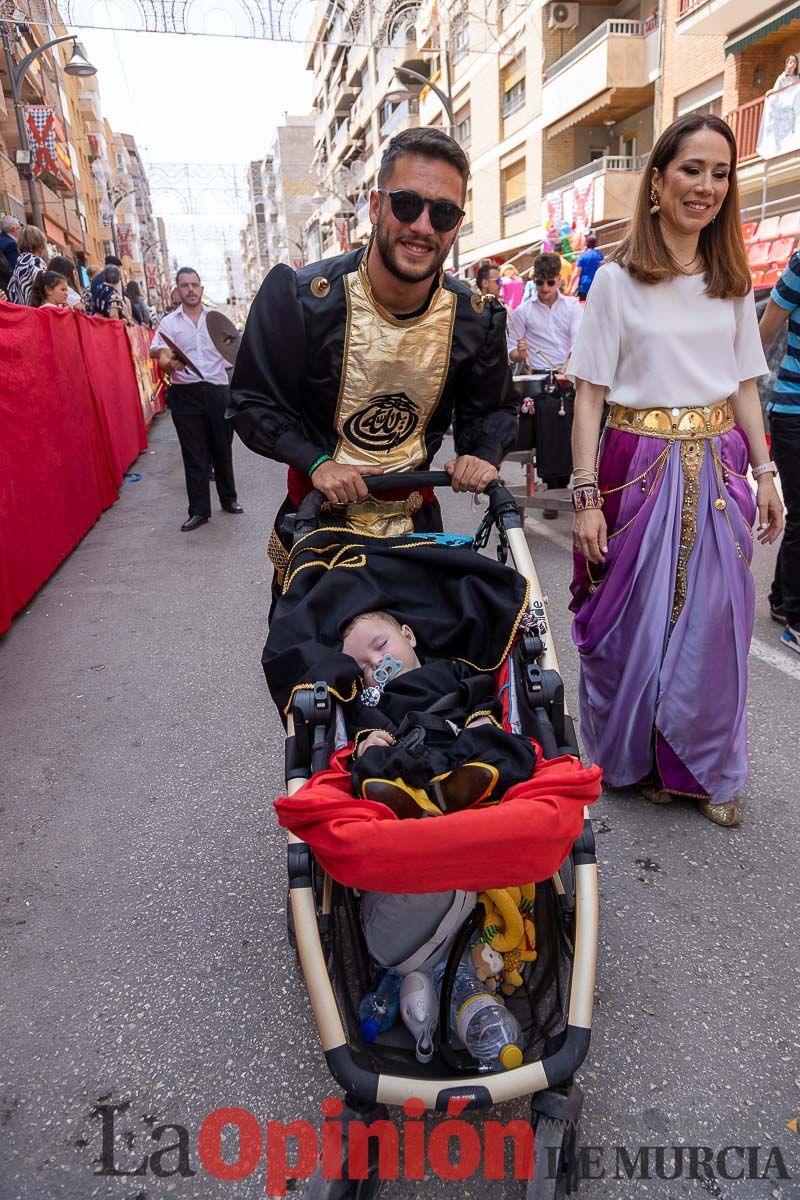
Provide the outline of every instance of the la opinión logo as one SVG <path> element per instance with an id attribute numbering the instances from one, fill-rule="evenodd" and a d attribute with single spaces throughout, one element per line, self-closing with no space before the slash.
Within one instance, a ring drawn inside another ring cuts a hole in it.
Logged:
<path id="1" fill-rule="evenodd" d="M 193 1148 L 188 1129 L 183 1124 L 149 1122 L 149 1148 L 143 1154 L 140 1134 L 130 1127 L 130 1103 L 98 1103 L 89 1115 L 101 1121 L 101 1152 L 94 1175 L 110 1177 L 194 1177 L 197 1173 L 195 1160 L 206 1174 L 220 1181 L 239 1181 L 254 1175 L 263 1166 L 266 1196 L 285 1196 L 290 1182 L 309 1178 L 320 1164 L 325 1180 L 342 1180 L 346 1170 L 349 1180 L 366 1180 L 370 1174 L 370 1158 L 377 1150 L 378 1176 L 385 1180 L 424 1180 L 427 1168 L 444 1180 L 456 1182 L 481 1174 L 486 1181 L 507 1179 L 506 1154 L 513 1155 L 512 1177 L 521 1181 L 534 1177 L 534 1134 L 529 1122 L 514 1119 L 505 1124 L 490 1118 L 475 1126 L 459 1117 L 471 1103 L 468 1095 L 449 1100 L 445 1118 L 427 1132 L 424 1123 L 425 1103 L 415 1098 L 405 1101 L 401 1122 L 347 1120 L 346 1140 L 341 1119 L 345 1106 L 339 1098 L 327 1098 L 321 1105 L 323 1120 L 319 1129 L 306 1120 L 260 1122 L 251 1111 L 238 1107 L 217 1107 L 202 1119 Z"/>

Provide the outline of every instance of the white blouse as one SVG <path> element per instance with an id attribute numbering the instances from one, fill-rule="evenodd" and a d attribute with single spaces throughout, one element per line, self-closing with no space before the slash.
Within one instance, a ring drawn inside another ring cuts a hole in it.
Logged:
<path id="1" fill-rule="evenodd" d="M 672 280 L 654 285 L 641 284 L 617 263 L 608 263 L 597 271 L 585 308 L 582 324 L 568 365 L 569 376 L 608 388 L 607 402 L 633 408 L 672 406 L 701 407 L 735 396 L 741 382 L 767 373 L 768 369 L 760 339 L 753 292 L 742 298 L 724 299 L 707 297 L 703 275 L 681 275 Z"/>

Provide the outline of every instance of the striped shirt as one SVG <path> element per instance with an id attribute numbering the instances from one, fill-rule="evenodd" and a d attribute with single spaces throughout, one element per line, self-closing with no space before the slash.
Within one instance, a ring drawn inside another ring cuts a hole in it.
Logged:
<path id="1" fill-rule="evenodd" d="M 781 308 L 789 311 L 787 349 L 778 372 L 770 403 L 770 412 L 800 414 L 800 253 L 795 253 L 771 293 L 771 299 Z"/>

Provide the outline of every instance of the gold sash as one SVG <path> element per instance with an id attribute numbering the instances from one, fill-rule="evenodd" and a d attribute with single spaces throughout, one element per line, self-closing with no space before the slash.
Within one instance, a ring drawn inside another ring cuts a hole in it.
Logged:
<path id="1" fill-rule="evenodd" d="M 691 408 L 682 407 L 637 409 L 611 404 L 606 426 L 641 435 L 673 440 L 686 440 L 719 436 L 728 432 L 734 427 L 735 421 L 731 401 L 725 400 L 711 405 Z"/>

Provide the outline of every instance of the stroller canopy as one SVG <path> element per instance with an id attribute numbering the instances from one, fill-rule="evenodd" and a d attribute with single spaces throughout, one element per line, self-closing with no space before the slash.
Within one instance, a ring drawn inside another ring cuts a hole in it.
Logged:
<path id="1" fill-rule="evenodd" d="M 287 567 L 283 594 L 276 605 L 262 659 L 270 692 L 278 708 L 285 713 L 297 686 L 324 680 L 343 702 L 354 698 L 360 674 L 354 660 L 341 652 L 341 629 L 361 612 L 383 610 L 414 629 L 420 659 L 441 658 L 460 660 L 480 671 L 492 672 L 501 666 L 527 609 L 528 583 L 518 572 L 462 546 L 448 544 L 446 538 L 425 534 L 394 538 L 364 537 L 345 529 L 319 529 L 300 540 L 294 548 Z"/>

